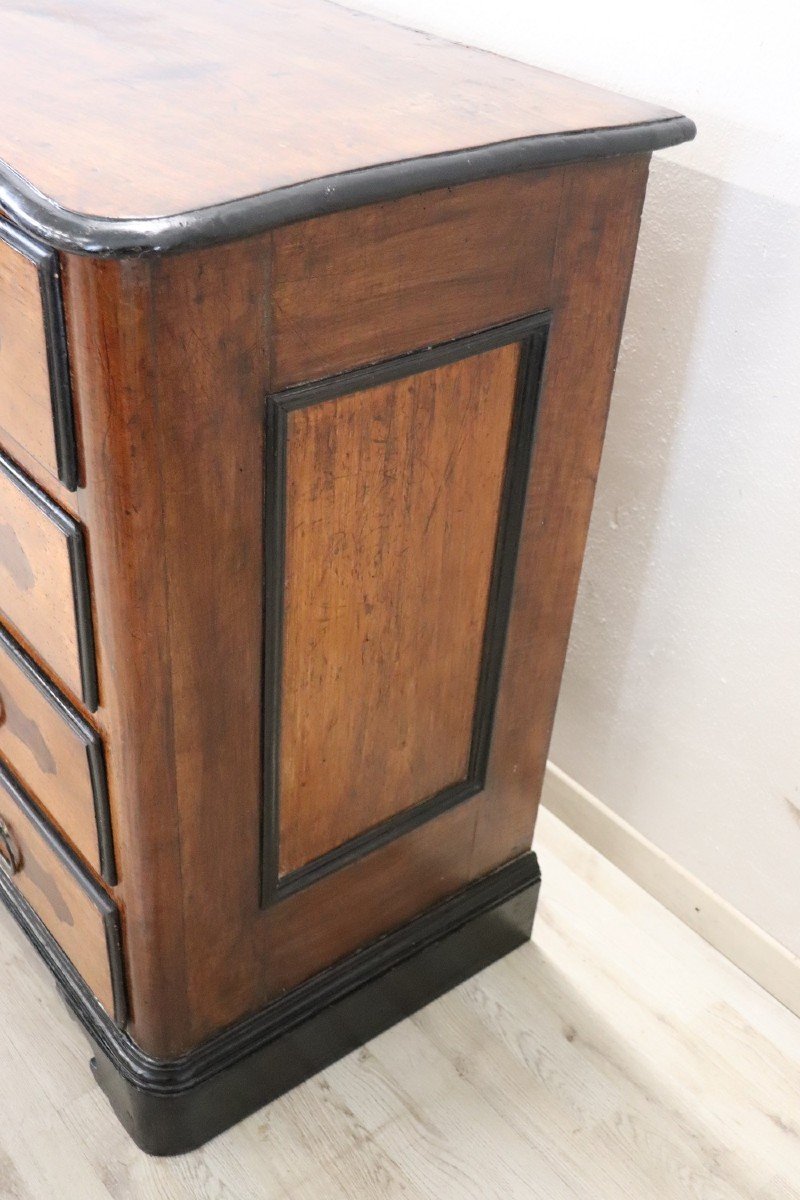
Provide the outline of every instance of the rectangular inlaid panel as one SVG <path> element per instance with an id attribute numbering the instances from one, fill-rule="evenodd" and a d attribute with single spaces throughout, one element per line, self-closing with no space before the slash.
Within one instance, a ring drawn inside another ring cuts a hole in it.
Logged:
<path id="1" fill-rule="evenodd" d="M 283 387 L 471 333 L 549 306 L 551 272 L 562 184 L 561 169 L 536 171 L 424 194 L 287 226 L 273 234 L 273 387 Z"/>
<path id="2" fill-rule="evenodd" d="M 533 361 L 539 362 L 544 333 L 525 341 L 544 318 L 536 318 L 468 339 L 270 399 L 269 471 L 274 462 L 272 502 L 268 498 L 268 563 L 281 562 L 268 608 L 267 642 L 275 638 L 275 652 L 265 674 L 274 681 L 267 767 L 269 856 L 277 876 L 277 890 L 292 888 L 373 848 L 377 830 L 384 841 L 404 833 L 405 813 L 423 821 L 480 791 L 504 631 L 501 597 L 509 592 L 515 552 L 508 505 L 525 472 L 533 425 Z"/>
<path id="3" fill-rule="evenodd" d="M 114 904 L 101 887 L 85 874 L 69 851 L 63 847 L 49 825 L 41 816 L 17 781 L 4 767 L 0 766 L 0 851 L 4 861 L 4 874 L 11 872 L 13 884 L 63 949 L 107 1011 L 119 1020 L 124 1019 L 124 996 L 118 915 Z"/>
<path id="4" fill-rule="evenodd" d="M 81 528 L 6 457 L 0 454 L 0 618 L 30 649 L 34 657 L 55 673 L 72 693 L 81 698 L 90 710 L 97 707 L 96 671 L 84 544 Z"/>
<path id="5" fill-rule="evenodd" d="M 0 219 L 0 439 L 11 452 L 19 445 L 51 474 L 75 490 L 77 466 L 63 318 L 55 252 L 39 244 Z"/>
<path id="6" fill-rule="evenodd" d="M 62 695 L 6 632 L 0 627 L 0 758 L 95 870 L 113 884 L 115 878 L 103 750 L 99 735 Z"/>

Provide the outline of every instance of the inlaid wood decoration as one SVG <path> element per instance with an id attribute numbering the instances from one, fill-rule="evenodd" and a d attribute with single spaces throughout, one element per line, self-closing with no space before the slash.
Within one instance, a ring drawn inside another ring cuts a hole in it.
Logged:
<path id="1" fill-rule="evenodd" d="M 483 786 L 532 441 L 547 318 L 541 315 L 268 398 L 267 570 L 264 891 L 266 899 L 280 897 L 350 862 L 479 792 Z"/>

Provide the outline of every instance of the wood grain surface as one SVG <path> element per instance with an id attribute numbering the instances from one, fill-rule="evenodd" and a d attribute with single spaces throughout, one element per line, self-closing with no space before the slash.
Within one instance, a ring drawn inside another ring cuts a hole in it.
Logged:
<path id="1" fill-rule="evenodd" d="M 86 740 L 60 710 L 17 664 L 0 641 L 0 758 L 65 835 L 99 874 L 101 868 L 97 827 Z"/>
<path id="2" fill-rule="evenodd" d="M 280 763 L 280 871 L 287 873 L 467 776 L 475 700 L 510 423 L 516 388 L 519 346 L 510 345 L 398 381 L 294 410 L 288 414 L 284 644 Z"/>
<path id="3" fill-rule="evenodd" d="M 184 898 L 181 888 L 182 849 L 173 729 L 173 710 L 163 505 L 156 411 L 158 401 L 150 331 L 157 327 L 152 300 L 152 264 L 65 259 L 64 283 L 75 394 L 83 422 L 87 486 L 77 494 L 81 514 L 90 530 L 101 703 L 96 720 L 106 736 L 110 803 L 119 856 L 120 886 L 115 892 L 124 920 L 124 942 L 134 1030 L 153 1053 L 170 1054 L 177 1042 L 169 1012 L 186 1014 Z M 198 510 L 184 533 L 201 535 L 203 512 Z M 185 592 L 175 572 L 172 586 Z M 179 465 L 188 478 L 188 458 Z M 205 753 L 204 741 L 196 742 L 197 751 Z M 208 504 L 217 504 L 207 487 Z M 195 798 L 201 807 L 204 797 L 198 791 Z M 185 290 L 176 307 L 184 307 Z M 199 907 L 197 923 L 205 924 Z"/>
<path id="4" fill-rule="evenodd" d="M 431 192 L 288 226 L 273 234 L 272 350 L 272 387 L 278 388 L 451 339 L 534 311 L 548 291 L 560 204 L 563 172 L 553 169 Z"/>
<path id="5" fill-rule="evenodd" d="M 111 7 L 98 0 L 65 0 L 58 4 L 9 4 L 0 6 L 0 69 L 4 83 L 4 118 L 0 138 L 0 158 L 62 207 L 100 216 L 121 217 L 175 214 L 341 172 L 531 136 L 657 121 L 673 113 L 504 58 L 410 31 L 324 0 L 238 0 L 234 10 L 216 0 L 119 0 Z"/>
<path id="6" fill-rule="evenodd" d="M 472 802 L 269 910 L 260 910 L 264 409 L 268 390 L 269 237 L 156 262 L 67 260 L 64 278 L 76 396 L 82 412 L 87 484 L 78 495 L 82 517 L 90 530 L 102 705 L 96 718 L 107 742 L 110 800 L 121 873 L 116 896 L 123 912 L 133 1035 L 148 1052 L 169 1057 L 414 914 L 468 883 L 475 810 Z"/>
<path id="7" fill-rule="evenodd" d="M 486 788 L 476 829 L 472 866 L 477 875 L 530 847 L 538 799 L 545 768 L 587 535 L 646 186 L 649 157 L 642 157 L 576 165 L 566 172 L 562 217 L 553 270 L 553 318 L 540 400 L 533 460 Z"/>
<path id="8" fill-rule="evenodd" d="M 21 866 L 14 878 L 14 885 L 29 903 L 65 951 L 97 997 L 110 1014 L 114 1014 L 114 997 L 103 916 L 98 906 L 42 834 L 20 809 L 10 795 L 3 776 L 0 772 L 0 815 L 10 829 L 20 853 Z M 105 897 L 105 906 L 110 907 L 111 902 Z"/>
<path id="9" fill-rule="evenodd" d="M 241 990 L 258 916 L 263 556 L 263 443 L 265 398 L 267 394 L 269 243 L 264 239 L 155 262 L 67 260 L 65 282 L 76 393 L 83 416 L 87 487 L 78 496 L 91 536 L 102 706 L 96 718 L 107 740 L 110 801 L 120 861 L 119 901 L 123 910 L 134 1036 L 154 1054 L 174 1055 L 196 1040 L 196 1029 L 222 1010 L 209 976 L 217 970 Z"/>
<path id="10" fill-rule="evenodd" d="M 82 694 L 78 633 L 68 537 L 58 518 L 43 509 L 0 463 L 0 617 L 37 660 L 58 677 L 75 699 Z"/>
<path id="11" fill-rule="evenodd" d="M 37 266 L 4 240 L 0 226 L 0 442 L 13 452 L 21 445 L 54 477 L 58 474 L 42 304 Z"/>
<path id="12" fill-rule="evenodd" d="M 620 332 L 646 172 L 645 158 L 570 166 L 529 181 L 530 197 L 552 186 L 558 194 L 558 236 L 550 267 L 535 220 L 520 223 L 529 238 L 516 261 L 541 264 L 518 292 L 533 311 L 552 308 L 554 317 L 486 792 L 267 909 L 259 908 L 262 775 L 262 682 L 264 545 L 265 396 L 276 389 L 269 370 L 278 360 L 272 287 L 279 287 L 269 234 L 192 254 L 117 262 L 67 257 L 63 269 L 72 365 L 85 457 L 86 487 L 76 495 L 80 516 L 89 531 L 102 703 L 96 721 L 108 744 L 110 799 L 120 861 L 119 903 L 123 911 L 134 1038 L 152 1054 L 172 1057 L 528 847 L 556 699 Z M 429 267 L 434 319 L 452 278 L 459 320 L 467 330 L 497 324 L 508 316 L 506 295 L 498 285 L 489 304 L 479 284 L 489 265 L 472 278 L 444 232 L 442 259 Z M 383 285 L 369 322 L 391 340 L 400 319 L 412 350 L 419 340 L 420 314 Z M 460 484 L 449 536 L 462 537 L 461 521 L 480 523 L 469 488 Z M 377 471 L 386 452 L 356 428 L 347 436 Z M 330 346 L 331 354 L 360 337 L 362 310 Z M 468 457 L 479 477 L 482 469 L 476 440 Z M 378 337 L 370 354 L 385 352 Z"/>

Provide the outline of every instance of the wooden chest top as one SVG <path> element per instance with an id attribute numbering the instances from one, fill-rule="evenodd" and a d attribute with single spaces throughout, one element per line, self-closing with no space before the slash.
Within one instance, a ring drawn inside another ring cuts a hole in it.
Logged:
<path id="1" fill-rule="evenodd" d="M 148 252 L 226 240 L 292 221 L 423 190 L 557 162 L 655 149 L 693 136 L 693 123 L 674 113 L 502 57 L 440 40 L 322 0 L 169 0 L 120 0 L 112 6 L 90 0 L 32 1 L 24 5 L 0 2 L 0 70 L 5 85 L 0 125 L 0 207 L 25 230 L 62 249 L 105 254 Z"/>

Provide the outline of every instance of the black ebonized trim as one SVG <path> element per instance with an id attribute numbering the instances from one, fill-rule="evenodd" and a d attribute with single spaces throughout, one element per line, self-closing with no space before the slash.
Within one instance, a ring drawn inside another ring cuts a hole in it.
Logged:
<path id="1" fill-rule="evenodd" d="M 99 701 L 94 633 L 85 542 L 82 529 L 77 523 L 68 538 L 68 545 L 78 637 L 79 660 L 83 700 L 90 712 L 96 711 Z"/>
<path id="2" fill-rule="evenodd" d="M 83 531 L 81 525 L 54 502 L 20 467 L 0 451 L 0 470 L 65 536 L 70 564 L 80 669 L 82 698 L 89 711 L 96 711 L 99 702 L 95 652 L 95 646 L 88 572 Z"/>
<path id="3" fill-rule="evenodd" d="M 265 582 L 263 612 L 263 711 L 262 734 L 263 771 L 262 782 L 261 844 L 262 854 L 261 900 L 263 905 L 276 898 L 279 869 L 279 800 L 280 728 L 283 650 L 283 599 L 285 551 L 286 432 L 287 428 L 286 409 L 268 400 L 266 406 L 264 529 L 265 562 L 264 567 Z"/>
<path id="4" fill-rule="evenodd" d="M 58 477 L 67 489 L 75 491 L 78 485 L 78 463 L 65 322 L 61 290 L 58 254 L 49 246 L 36 241 L 0 218 L 0 239 L 26 257 L 36 268 L 38 273 L 49 375 L 52 415 Z"/>
<path id="5" fill-rule="evenodd" d="M 68 958 L 10 882 L 0 875 L 0 898 L 11 911 L 55 977 L 59 991 L 86 1034 L 94 1052 L 93 1071 L 123 1125 L 143 1151 L 160 1155 L 181 1153 L 195 1148 L 530 939 L 540 883 L 537 857 L 530 852 L 474 883 L 412 921 L 331 967 L 177 1060 L 163 1061 L 148 1056 L 110 1020 Z"/>
<path id="6" fill-rule="evenodd" d="M 84 745 L 92 790 L 97 831 L 100 868 L 101 875 L 109 885 L 115 885 L 117 880 L 104 751 L 101 737 L 8 632 L 0 625 L 0 646 L 19 669 L 43 696 Z"/>
<path id="7" fill-rule="evenodd" d="M 0 162 L 0 205 L 25 231 L 57 249 L 79 254 L 118 257 L 185 251 L 251 236 L 282 225 L 430 190 L 528 170 L 584 160 L 648 153 L 693 139 L 697 130 L 693 122 L 684 116 L 677 115 L 639 124 L 533 136 L 370 167 L 306 181 L 275 190 L 179 214 L 152 218 L 108 218 L 73 212 L 47 197 L 11 167 Z"/>
<path id="8" fill-rule="evenodd" d="M 515 577 L 518 552 L 528 486 L 540 392 L 549 328 L 549 313 L 546 325 L 535 326 L 521 346 L 516 399 L 509 439 L 509 447 L 500 505 L 496 544 L 487 605 L 486 624 L 477 691 L 468 776 L 482 790 L 485 785 L 493 725 Z"/>
<path id="9" fill-rule="evenodd" d="M 101 737 L 93 730 L 94 737 L 86 743 L 86 751 L 94 803 L 95 818 L 97 826 L 100 872 L 105 881 L 111 886 L 116 886 L 118 882 L 115 850 L 111 818 L 104 746 Z"/>
<path id="10" fill-rule="evenodd" d="M 262 822 L 262 904 L 274 903 L 389 843 L 478 794 L 485 785 L 492 731 L 533 442 L 537 406 L 550 314 L 545 312 L 313 383 L 290 388 L 267 398 L 266 449 L 264 656 L 264 787 Z M 279 770 L 285 556 L 286 437 L 288 412 L 472 357 L 514 342 L 522 343 L 517 388 L 504 477 L 473 720 L 467 777 L 354 837 L 284 876 L 279 873 L 280 806 Z"/>
<path id="11" fill-rule="evenodd" d="M 0 763 L 0 786 L 11 799 L 65 868 L 72 876 L 100 915 L 103 923 L 110 968 L 114 1006 L 114 1020 L 123 1027 L 127 1019 L 126 991 L 121 949 L 121 937 L 119 915 L 117 907 L 101 886 L 88 874 L 77 855 L 62 839 L 19 782 L 5 766 Z M 28 908 L 51 942 L 58 944 L 14 886 L 13 881 L 0 874 L 3 887 L 14 896 L 19 905 Z M 59 955 L 69 962 L 64 951 L 58 946 Z M 92 997 L 94 1003 L 100 1011 L 104 1012 L 98 1001 Z M 85 984 L 84 989 L 90 994 Z"/>

